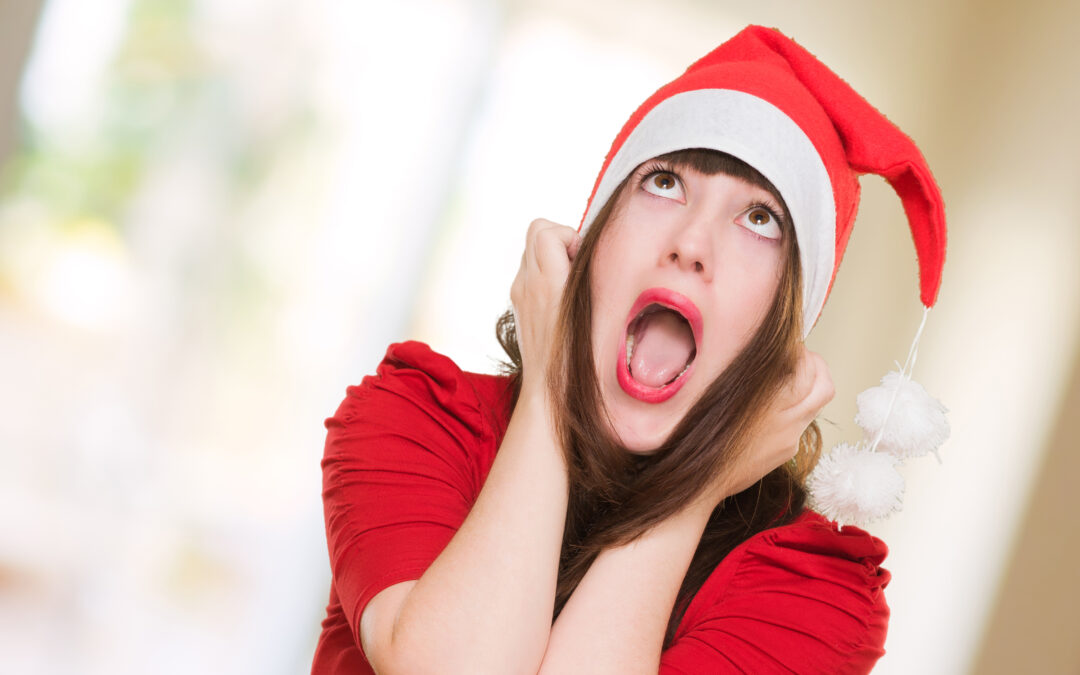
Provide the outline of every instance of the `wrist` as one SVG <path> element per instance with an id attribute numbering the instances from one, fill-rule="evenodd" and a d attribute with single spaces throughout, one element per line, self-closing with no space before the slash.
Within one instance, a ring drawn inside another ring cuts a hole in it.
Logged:
<path id="1" fill-rule="evenodd" d="M 709 520 L 719 504 L 723 501 L 723 497 L 718 497 L 715 492 L 707 492 L 689 503 L 679 512 L 680 517 L 699 523 L 703 528 Z"/>
<path id="2" fill-rule="evenodd" d="M 706 521 L 715 509 L 726 499 L 734 493 L 730 488 L 729 483 L 722 479 L 718 479 L 687 505 L 684 509 L 705 517 Z"/>
<path id="3" fill-rule="evenodd" d="M 556 426 L 553 403 L 546 389 L 540 386 L 529 386 L 524 382 L 511 417 L 511 426 L 520 427 L 525 436 L 531 438 L 535 441 L 545 441 L 543 445 L 553 448 L 560 459 L 564 459 L 561 439 Z"/>
<path id="4" fill-rule="evenodd" d="M 544 418 L 553 423 L 554 419 L 553 410 L 554 410 L 553 401 L 546 383 L 536 378 L 531 379 L 525 378 L 522 383 L 518 398 L 518 407 L 523 406 L 530 413 Z"/>

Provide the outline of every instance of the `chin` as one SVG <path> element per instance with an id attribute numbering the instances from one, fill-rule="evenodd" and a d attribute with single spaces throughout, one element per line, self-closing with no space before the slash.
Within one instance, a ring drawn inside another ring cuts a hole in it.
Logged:
<path id="1" fill-rule="evenodd" d="M 614 423 L 614 429 L 615 435 L 621 445 L 632 454 L 647 455 L 655 453 L 666 440 L 672 429 L 668 424 L 663 428 L 657 428 L 649 429 L 641 428 L 640 424 L 626 424 L 622 422 L 623 416 L 616 413 Z M 625 415 L 636 422 L 642 422 L 641 415 L 627 411 Z"/>
<path id="2" fill-rule="evenodd" d="M 625 447 L 630 454 L 642 456 L 649 456 L 656 453 L 659 448 L 659 443 L 655 447 L 645 448 L 634 448 L 627 446 Z"/>

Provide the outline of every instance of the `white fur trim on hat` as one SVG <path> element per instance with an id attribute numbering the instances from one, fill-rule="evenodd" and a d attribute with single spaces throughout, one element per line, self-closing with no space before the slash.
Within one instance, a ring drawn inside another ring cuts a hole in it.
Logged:
<path id="1" fill-rule="evenodd" d="M 773 104 L 745 92 L 726 89 L 702 89 L 675 94 L 656 105 L 630 133 L 605 171 L 583 221 L 582 234 L 587 229 L 620 182 L 642 163 L 654 157 L 678 150 L 693 148 L 713 149 L 733 155 L 752 166 L 769 180 L 781 194 L 790 212 L 799 246 L 803 280 L 803 338 L 809 334 L 824 304 L 834 268 L 836 213 L 832 187 L 825 165 L 810 139 L 795 122 Z"/>

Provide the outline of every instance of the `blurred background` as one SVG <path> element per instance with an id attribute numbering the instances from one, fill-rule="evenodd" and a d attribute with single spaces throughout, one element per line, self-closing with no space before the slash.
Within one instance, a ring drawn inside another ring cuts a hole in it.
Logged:
<path id="1" fill-rule="evenodd" d="M 1080 434 L 1080 161 L 1080 59 L 1074 54 L 1080 3 L 957 0 L 892 3 L 815 2 L 398 0 L 394 3 L 266 0 L 0 0 L 0 673 L 306 673 L 330 585 L 320 500 L 323 421 L 395 340 L 422 339 L 470 370 L 493 372 L 500 355 L 492 326 L 505 308 L 529 221 L 539 216 L 576 226 L 604 155 L 623 121 L 646 96 L 748 22 L 776 26 L 813 51 L 919 143 L 945 194 L 951 236 L 941 294 L 923 335 L 914 377 L 949 407 L 952 436 L 938 454 L 905 463 L 905 510 L 867 529 L 888 542 L 892 620 L 879 673 L 1080 673 L 1080 600 L 1075 569 L 1080 543 L 1072 497 Z M 824 413 L 826 444 L 858 440 L 854 397 L 905 357 L 921 317 L 914 250 L 900 203 L 881 178 L 866 176 L 860 214 L 828 305 L 809 343 L 829 361 L 838 394 Z"/>

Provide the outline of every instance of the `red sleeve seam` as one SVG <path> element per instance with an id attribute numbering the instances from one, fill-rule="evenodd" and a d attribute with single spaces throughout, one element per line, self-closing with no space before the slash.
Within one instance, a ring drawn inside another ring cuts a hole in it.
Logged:
<path id="1" fill-rule="evenodd" d="M 736 564 L 732 565 L 731 570 L 728 574 L 722 592 L 716 602 L 718 604 L 723 603 L 729 596 L 732 590 L 733 586 L 732 582 L 738 575 L 741 571 L 746 559 L 746 554 L 752 546 L 767 538 L 772 539 L 776 538 L 774 534 L 775 530 L 767 530 L 749 539 L 736 549 L 738 558 Z"/>
<path id="2" fill-rule="evenodd" d="M 359 595 L 362 601 L 357 603 L 351 626 L 354 640 L 358 649 L 370 663 L 364 650 L 360 636 L 360 625 L 363 612 L 372 599 L 382 591 L 398 583 L 417 580 L 421 577 L 426 570 L 423 566 L 416 565 L 409 567 L 403 567 L 383 575 L 366 585 Z"/>
<path id="3" fill-rule="evenodd" d="M 731 581 L 738 575 L 745 561 L 745 554 L 753 546 L 775 546 L 778 527 L 764 532 L 756 542 L 752 539 L 747 542 L 754 542 L 749 544 L 742 550 L 740 559 L 735 569 L 729 576 L 722 595 L 718 603 L 727 598 L 732 587 Z M 858 612 L 860 623 L 868 634 L 871 630 L 871 620 L 880 600 L 869 598 L 866 603 L 857 603 L 862 611 Z M 847 635 L 839 637 L 850 650 L 857 651 L 863 649 L 867 646 L 867 642 L 853 642 Z M 879 595 L 883 595 L 883 589 L 879 589 Z"/>
<path id="4" fill-rule="evenodd" d="M 475 412 L 480 420 L 481 438 L 485 440 L 491 439 L 493 443 L 496 436 L 492 422 L 488 414 L 485 414 L 482 404 L 482 398 L 474 383 L 471 378 L 465 378 L 473 394 L 473 401 L 469 404 L 474 407 Z"/>

